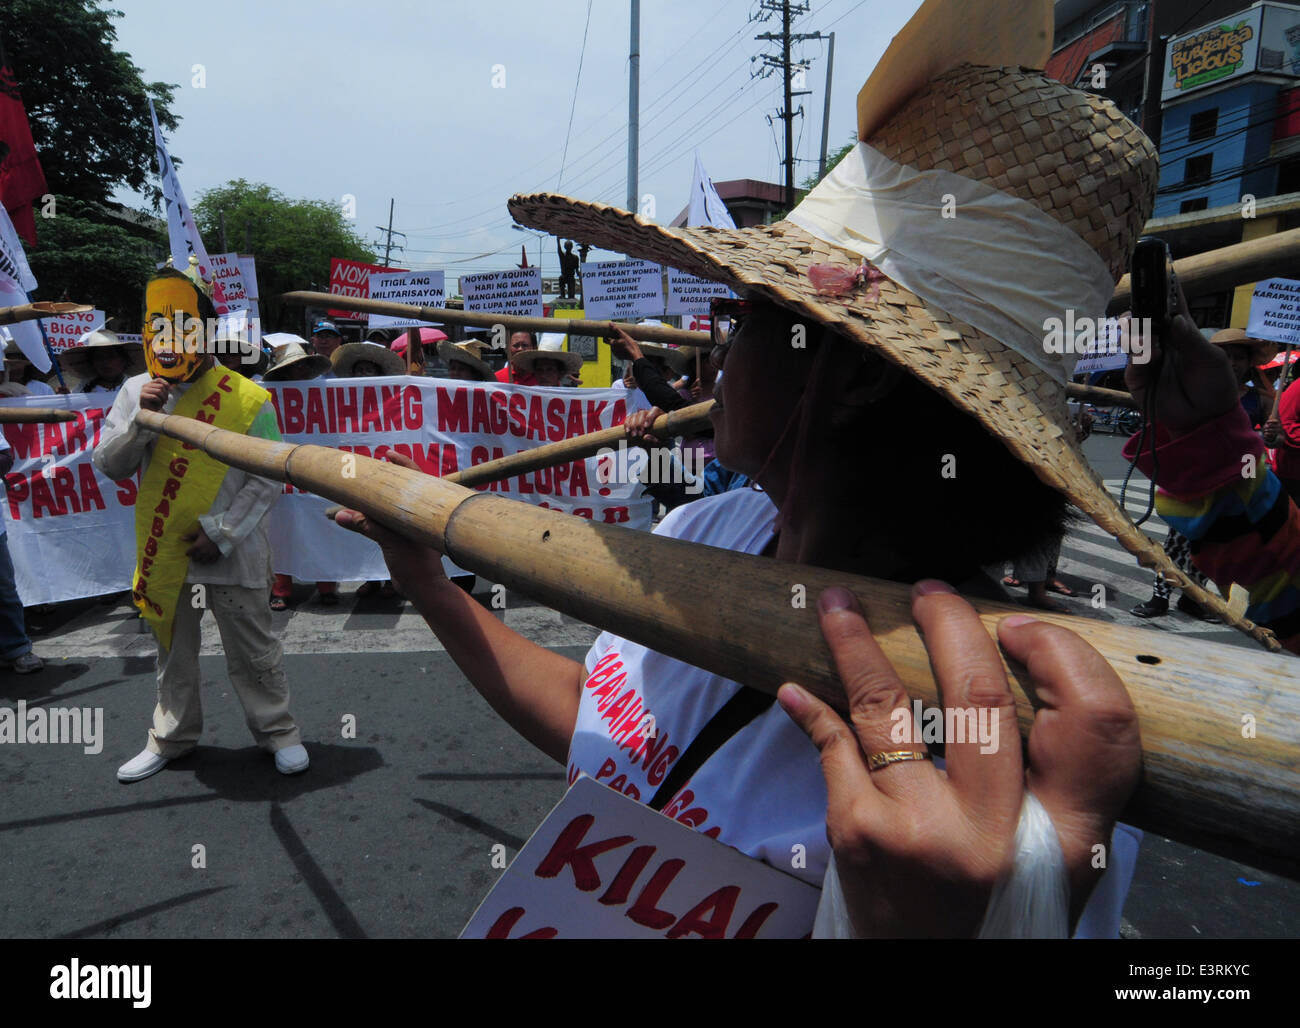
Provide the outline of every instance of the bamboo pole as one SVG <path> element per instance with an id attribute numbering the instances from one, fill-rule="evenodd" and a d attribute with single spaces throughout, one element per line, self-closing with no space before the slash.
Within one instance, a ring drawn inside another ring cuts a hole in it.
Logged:
<path id="1" fill-rule="evenodd" d="M 1077 383 L 1066 383 L 1066 393 L 1069 398 L 1084 401 L 1103 406 L 1122 406 L 1138 410 L 1138 405 L 1130 393 L 1118 390 L 1109 389 Z"/>
<path id="2" fill-rule="evenodd" d="M 609 322 L 574 319 L 537 318 L 417 306 L 365 298 L 346 297 L 346 306 L 361 312 L 383 314 L 426 321 L 489 328 L 501 326 L 509 333 L 524 331 L 598 336 L 603 337 L 609 335 Z M 708 345 L 709 333 L 692 332 L 661 325 L 637 325 L 618 323 L 632 338 L 642 341 L 688 345 Z M 341 302 L 340 295 L 305 291 L 295 291 L 281 295 L 282 302 L 296 306 L 336 306 Z"/>
<path id="3" fill-rule="evenodd" d="M 94 309 L 91 305 L 72 303 L 35 302 L 26 304 L 6 307 L 0 307 L 0 325 L 4 325 L 33 320 L 55 317 L 63 314 L 88 312 Z"/>
<path id="4" fill-rule="evenodd" d="M 484 493 L 384 462 L 324 447 L 261 441 L 181 417 L 143 411 L 136 416 L 142 426 L 196 446 L 225 463 L 344 503 L 408 538 L 446 553 L 456 564 L 565 613 L 687 662 L 770 693 L 786 681 L 795 681 L 842 710 L 844 693 L 817 621 L 816 596 L 833 584 L 856 592 L 879 644 L 912 695 L 932 705 L 939 702 L 926 651 L 911 619 L 908 586 L 758 557 L 595 523 Z M 1063 615 L 1040 613 L 1037 617 L 1072 629 L 1100 651 L 1124 681 L 1141 719 L 1144 778 L 1123 819 L 1181 842 L 1300 877 L 1300 703 L 1296 658 Z M 1023 731 L 1032 723 L 1034 690 L 1023 668 L 1011 663 L 1008 668 Z M 1024 608 L 975 600 L 974 605 L 991 634 L 1002 617 Z"/>
<path id="5" fill-rule="evenodd" d="M 72 422 L 76 420 L 76 413 L 72 411 L 48 408 L 22 407 L 0 407 L 0 424 Z"/>
<path id="6" fill-rule="evenodd" d="M 1174 271 L 1185 292 L 1209 293 L 1277 276 L 1300 277 L 1294 270 L 1300 269 L 1300 228 L 1286 231 L 1190 256 L 1174 262 Z M 1108 305 L 1108 313 L 1118 314 L 1131 306 L 1131 277 L 1126 274 L 1121 279 Z"/>
<path id="7" fill-rule="evenodd" d="M 614 447 L 628 438 L 624 424 L 610 428 L 545 445 L 473 466 L 446 476 L 442 480 L 470 487 L 511 477 L 593 456 L 603 448 Z M 710 400 L 663 415 L 654 422 L 651 430 L 659 439 L 694 433 L 710 426 L 709 414 L 715 403 Z"/>

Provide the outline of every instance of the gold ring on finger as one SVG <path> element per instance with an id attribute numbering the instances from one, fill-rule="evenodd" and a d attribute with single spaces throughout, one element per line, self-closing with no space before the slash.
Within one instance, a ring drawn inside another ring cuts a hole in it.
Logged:
<path id="1" fill-rule="evenodd" d="M 872 772 L 882 769 L 892 764 L 909 761 L 932 760 L 931 754 L 926 751 L 901 750 L 872 753 L 867 756 L 868 770 Z"/>

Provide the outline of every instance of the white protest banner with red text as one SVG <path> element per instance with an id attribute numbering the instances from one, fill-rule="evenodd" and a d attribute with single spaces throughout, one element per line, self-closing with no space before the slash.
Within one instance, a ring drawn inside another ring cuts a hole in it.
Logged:
<path id="1" fill-rule="evenodd" d="M 534 833 L 469 921 L 460 938 L 803 938 L 811 932 L 820 896 L 819 889 L 682 825 L 586 776 L 579 778 Z"/>
<path id="2" fill-rule="evenodd" d="M 82 345 L 82 337 L 91 332 L 104 326 L 106 319 L 105 311 L 96 309 L 91 311 L 65 314 L 50 319 L 40 319 L 51 348 L 56 354 L 72 347 Z"/>
<path id="3" fill-rule="evenodd" d="M 369 278 L 371 271 L 386 273 L 406 270 L 339 258 L 331 258 L 331 265 L 329 289 L 330 293 L 361 298 L 369 298 Z M 360 320 L 367 318 L 366 314 L 345 309 L 329 309 L 328 314 L 333 317 Z"/>
<path id="4" fill-rule="evenodd" d="M 26 606 L 129 590 L 135 563 L 134 507 L 138 478 L 115 482 L 95 470 L 91 458 L 116 393 L 16 397 L 3 401 L 6 407 L 51 407 L 75 411 L 78 420 L 65 423 L 4 424 L 3 431 L 16 460 L 6 479 L 4 514 L 17 591 Z"/>
<path id="5" fill-rule="evenodd" d="M 614 390 L 545 389 L 427 378 L 389 377 L 268 384 L 285 442 L 322 445 L 381 459 L 390 448 L 406 455 L 429 473 L 445 474 L 512 453 L 619 424 L 625 416 L 624 395 Z M 78 421 L 62 424 L 8 424 L 3 430 L 16 455 L 4 511 L 19 592 L 25 605 L 62 601 L 129 589 L 135 551 L 133 516 L 137 479 L 114 483 L 95 470 L 90 457 L 115 393 L 7 398 L 4 405 L 57 407 L 78 412 Z M 389 576 L 378 547 L 363 537 L 340 529 L 322 515 L 330 502 L 286 485 L 268 520 L 274 570 L 309 581 L 380 580 Z M 605 523 L 649 529 L 651 508 L 638 483 L 599 482 L 596 456 L 479 488 Z"/>
<path id="6" fill-rule="evenodd" d="M 235 311 L 248 310 L 251 304 L 244 278 L 243 266 L 237 253 L 210 255 L 214 305 L 219 315 Z"/>

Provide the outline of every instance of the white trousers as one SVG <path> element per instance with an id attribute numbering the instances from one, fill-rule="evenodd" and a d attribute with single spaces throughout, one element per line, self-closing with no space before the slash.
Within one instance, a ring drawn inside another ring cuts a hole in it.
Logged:
<path id="1" fill-rule="evenodd" d="M 243 706 L 250 731 L 259 746 L 270 752 L 301 743 L 300 734 L 289 711 L 289 693 L 283 669 L 282 642 L 272 633 L 267 590 L 207 584 L 196 594 L 197 585 L 185 582 L 176 609 L 171 649 L 158 648 L 158 699 L 146 748 L 159 755 L 173 760 L 194 748 L 202 732 L 199 661 L 202 616 L 206 608 L 212 610 L 220 633 L 230 680 Z"/>

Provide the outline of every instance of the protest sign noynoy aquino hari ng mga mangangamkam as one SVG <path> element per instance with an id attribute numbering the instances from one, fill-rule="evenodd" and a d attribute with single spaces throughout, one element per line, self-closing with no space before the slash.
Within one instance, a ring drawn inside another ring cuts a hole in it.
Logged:
<path id="1" fill-rule="evenodd" d="M 1300 281 L 1282 278 L 1274 278 L 1258 284 L 1254 290 L 1246 332 L 1251 337 L 1275 342 L 1285 345 L 1300 345 Z"/>
<path id="2" fill-rule="evenodd" d="M 543 313 L 541 270 L 537 267 L 463 275 L 458 280 L 464 300 L 464 311 L 528 317 L 541 317 Z"/>

